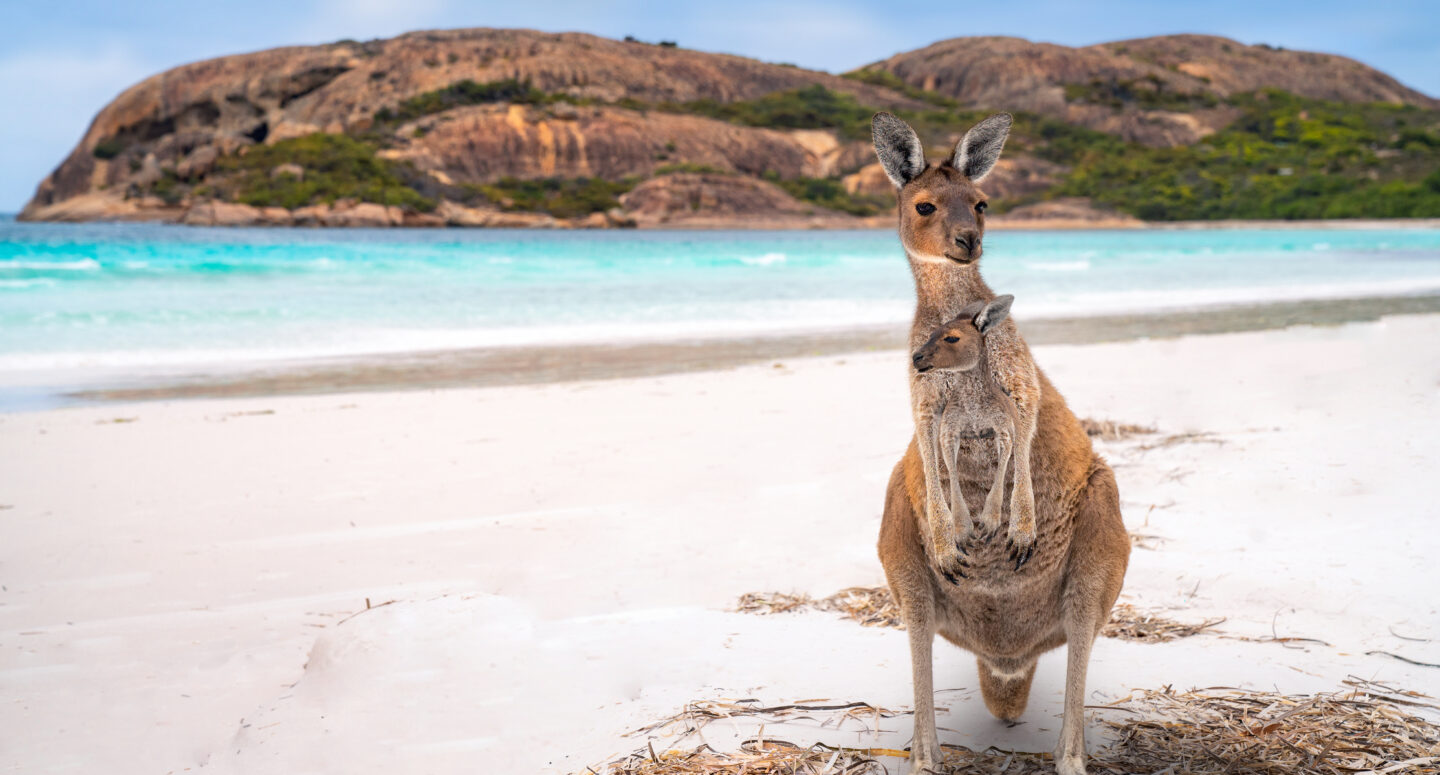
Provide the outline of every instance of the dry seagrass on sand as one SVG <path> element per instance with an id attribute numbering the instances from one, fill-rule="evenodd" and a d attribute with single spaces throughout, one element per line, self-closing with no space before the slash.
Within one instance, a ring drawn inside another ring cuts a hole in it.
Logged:
<path id="1" fill-rule="evenodd" d="M 1400 773 L 1420 775 L 1440 774 L 1440 728 L 1433 720 L 1440 706 L 1425 694 L 1353 678 L 1340 691 L 1310 695 L 1291 695 L 1228 688 L 1142 690 L 1098 709 L 1108 732 L 1106 742 L 1091 753 L 1090 770 L 1095 773 L 1201 775 L 1339 775 L 1351 773 Z M 705 773 L 769 775 L 783 773 L 889 773 L 884 757 L 908 757 L 906 751 L 878 748 L 836 748 L 817 743 L 808 747 L 763 735 L 763 730 L 732 752 L 717 751 L 706 744 L 660 749 L 653 742 L 627 756 L 587 772 L 603 775 L 687 775 Z M 829 726 L 846 721 L 874 722 L 905 714 L 861 703 L 764 706 L 752 701 L 690 703 L 683 712 L 632 733 L 670 732 L 677 743 L 688 741 L 714 719 L 745 717 L 772 725 L 802 718 Z M 1001 773 L 1023 775 L 1054 772 L 1049 755 L 945 746 L 945 765 L 952 773 Z"/>

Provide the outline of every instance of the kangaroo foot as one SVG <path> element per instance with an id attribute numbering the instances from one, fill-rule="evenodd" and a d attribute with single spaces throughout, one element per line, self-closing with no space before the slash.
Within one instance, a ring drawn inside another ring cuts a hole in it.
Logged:
<path id="1" fill-rule="evenodd" d="M 1086 775 L 1087 772 L 1084 757 L 1077 755 L 1057 757 L 1055 760 L 1057 775 Z"/>
<path id="2" fill-rule="evenodd" d="M 944 754 L 936 738 L 932 735 L 931 739 L 925 740 L 917 739 L 912 743 L 910 761 L 910 772 L 914 775 L 939 775 L 944 772 L 943 767 Z"/>

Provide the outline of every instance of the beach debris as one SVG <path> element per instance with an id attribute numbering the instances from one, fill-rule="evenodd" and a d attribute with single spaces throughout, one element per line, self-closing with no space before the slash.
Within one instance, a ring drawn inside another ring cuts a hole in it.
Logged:
<path id="1" fill-rule="evenodd" d="M 1403 635 L 1396 632 L 1393 626 L 1389 626 L 1387 629 L 1391 635 L 1399 639 L 1416 642 L 1431 642 L 1431 639 L 1427 638 L 1416 637 Z"/>
<path id="2" fill-rule="evenodd" d="M 838 613 L 865 626 L 886 627 L 904 629 L 898 605 L 887 587 L 851 587 L 824 598 L 815 599 L 803 594 L 769 593 L 747 593 L 740 598 L 735 610 L 742 613 L 769 615 L 814 610 Z M 1151 643 L 1165 642 L 1197 634 L 1223 622 L 1224 618 L 1208 620 L 1198 624 L 1182 623 L 1154 613 L 1142 612 L 1126 602 L 1115 605 L 1110 621 L 1100 633 L 1105 637 Z"/>
<path id="3" fill-rule="evenodd" d="M 1187 433 L 1171 434 L 1166 436 L 1153 443 L 1142 444 L 1137 448 L 1143 452 L 1188 443 L 1211 443 L 1222 446 L 1228 442 L 1218 437 L 1216 433 L 1206 432 L 1185 432 Z"/>
<path id="4" fill-rule="evenodd" d="M 370 598 L 365 597 L 365 608 L 352 613 L 336 622 L 337 625 L 342 624 L 358 616 L 374 609 L 379 608 L 397 603 L 399 601 L 392 599 L 387 601 L 372 605 Z"/>
<path id="5" fill-rule="evenodd" d="M 107 424 L 125 424 L 137 422 L 140 418 L 137 416 L 133 417 L 117 417 L 109 419 L 96 420 L 96 424 L 102 425 Z"/>
<path id="6" fill-rule="evenodd" d="M 1383 655 L 1414 665 L 1425 667 L 1440 668 L 1440 664 L 1420 661 L 1416 660 L 1397 654 L 1385 651 L 1373 650 L 1365 652 L 1368 655 Z"/>
<path id="7" fill-rule="evenodd" d="M 587 769 L 592 775 L 664 775 L 790 775 L 796 773 L 842 773 L 846 775 L 857 775 L 887 772 L 876 760 L 862 754 L 819 746 L 804 748 L 785 741 L 759 738 L 743 741 L 737 753 L 718 752 L 705 743 L 688 751 L 670 750 L 658 752 L 651 746 L 604 766 L 603 770 Z"/>
<path id="8" fill-rule="evenodd" d="M 1225 618 L 1210 619 L 1198 624 L 1185 624 L 1154 613 L 1142 612 L 1129 603 L 1119 603 L 1113 609 L 1110 621 L 1101 631 L 1102 636 L 1119 639 L 1152 643 L 1165 642 L 1191 636 L 1224 622 Z"/>
<path id="9" fill-rule="evenodd" d="M 1290 773 L 1337 775 L 1341 773 L 1440 773 L 1440 726 L 1408 709 L 1422 707 L 1439 710 L 1429 696 L 1351 677 L 1344 682 L 1347 690 L 1307 695 L 1216 688 L 1177 692 L 1170 688 L 1142 691 L 1106 708 L 1122 709 L 1134 717 L 1104 722 L 1116 735 L 1094 758 L 1097 770 L 1121 773 L 1157 772 L 1172 766 L 1172 772 L 1271 775 Z"/>
<path id="10" fill-rule="evenodd" d="M 1119 440 L 1138 435 L 1147 435 L 1156 433 L 1157 429 L 1153 427 L 1122 423 L 1111 420 L 1098 420 L 1091 418 L 1081 418 L 1079 422 L 1087 435 L 1105 440 Z"/>
<path id="11" fill-rule="evenodd" d="M 776 593 L 747 593 L 741 596 L 736 607 L 736 612 L 766 615 L 793 612 L 811 607 L 814 601 L 808 595 L 800 594 Z"/>
<path id="12" fill-rule="evenodd" d="M 851 587 L 824 598 L 815 599 L 803 594 L 769 593 L 748 593 L 741 596 L 735 610 L 739 612 L 766 615 L 786 613 L 807 610 L 817 610 L 838 613 L 865 626 L 876 626 L 903 629 L 899 607 L 887 587 Z"/>
<path id="13" fill-rule="evenodd" d="M 1420 713 L 1440 710 L 1429 695 L 1352 677 L 1338 691 L 1312 694 L 1291 694 L 1220 687 L 1179 692 L 1170 687 L 1136 690 L 1121 700 L 1095 708 L 1108 733 L 1089 757 L 1090 772 L 1119 774 L 1188 773 L 1195 775 L 1339 775 L 1346 773 L 1440 775 L 1440 726 Z M 819 700 L 765 707 L 755 700 L 690 702 L 682 712 L 630 733 L 652 737 L 641 749 L 588 772 L 594 775 L 658 775 L 818 773 L 889 773 L 881 758 L 908 758 L 908 751 L 888 748 L 845 748 L 816 742 L 806 748 L 764 731 L 796 719 L 836 728 L 850 720 L 869 721 L 909 714 L 861 703 L 824 704 Z M 953 773 L 987 772 L 1023 775 L 1054 772 L 1051 754 L 945 746 L 945 769 Z M 760 723 L 759 731 L 731 752 L 717 750 L 703 740 L 702 728 L 713 721 L 738 717 Z M 696 747 L 678 747 L 693 735 L 701 739 Z M 670 737 L 672 744 L 657 748 L 655 736 Z"/>
<path id="14" fill-rule="evenodd" d="M 1330 647 L 1332 644 L 1319 639 L 1297 636 L 1278 636 L 1278 617 L 1280 613 L 1278 610 L 1272 618 L 1272 635 L 1258 637 L 1239 635 L 1221 635 L 1222 638 L 1260 643 L 1277 643 L 1286 648 L 1300 650 L 1304 649 L 1305 645 L 1290 645 L 1294 644 L 1312 644 Z"/>
<path id="15" fill-rule="evenodd" d="M 678 713 L 631 732 L 627 737 L 644 735 L 673 738 L 677 744 L 692 736 L 700 736 L 701 744 L 689 749 L 657 748 L 653 738 L 644 747 L 604 766 L 602 770 L 587 768 L 588 773 L 611 775 L 698 775 L 702 773 L 772 775 L 799 773 L 843 773 L 850 775 L 887 772 L 874 758 L 877 754 L 905 756 L 905 751 L 882 751 L 837 748 L 818 743 L 806 748 L 765 734 L 765 726 L 800 720 L 819 721 L 822 728 L 838 728 L 850 721 L 870 733 L 878 729 L 879 720 L 907 714 L 860 702 L 823 704 L 818 700 L 767 706 L 754 699 L 733 700 L 702 700 L 690 702 Z M 748 717 L 760 721 L 758 734 L 741 742 L 736 752 L 717 751 L 704 741 L 700 731 L 713 721 Z"/>
<path id="16" fill-rule="evenodd" d="M 1130 531 L 1129 534 L 1131 545 L 1136 548 L 1155 551 L 1158 544 L 1166 542 L 1169 539 L 1153 534 L 1146 534 Z"/>
<path id="17" fill-rule="evenodd" d="M 798 720 L 817 721 L 819 713 L 826 716 L 819 726 L 838 728 L 848 722 L 856 722 L 867 732 L 875 732 L 881 719 L 910 715 L 910 711 L 895 711 L 863 702 L 833 703 L 823 700 L 803 700 L 795 703 L 766 706 L 755 699 L 723 700 L 699 700 L 688 703 L 680 712 L 635 730 L 626 736 L 634 736 L 659 732 L 684 738 L 696 733 L 715 720 L 748 717 L 762 718 L 766 723 L 779 723 Z"/>
<path id="18" fill-rule="evenodd" d="M 887 627 L 903 629 L 900 608 L 887 587 L 851 587 L 815 602 L 815 607 L 819 610 L 838 613 L 867 627 Z"/>

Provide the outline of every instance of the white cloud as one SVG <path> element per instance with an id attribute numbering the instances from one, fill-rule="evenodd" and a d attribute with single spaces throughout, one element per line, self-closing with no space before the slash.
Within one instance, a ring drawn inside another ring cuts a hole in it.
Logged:
<path id="1" fill-rule="evenodd" d="M 124 48 L 108 48 L 91 52 L 27 51 L 0 58 L 0 105 L 5 105 L 9 119 L 0 124 L 0 211 L 18 211 L 32 194 L 36 185 L 67 155 L 82 136 L 96 113 L 119 93 L 156 70 Z"/>

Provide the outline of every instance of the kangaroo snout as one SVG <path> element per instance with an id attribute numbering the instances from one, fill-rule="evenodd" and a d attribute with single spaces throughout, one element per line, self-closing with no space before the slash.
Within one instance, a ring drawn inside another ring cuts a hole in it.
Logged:
<path id="1" fill-rule="evenodd" d="M 978 236 L 972 232 L 958 233 L 954 238 L 955 244 L 968 252 L 978 240 Z"/>

